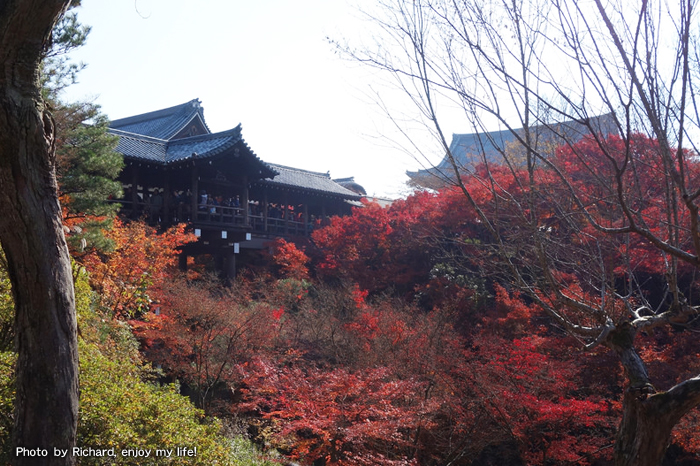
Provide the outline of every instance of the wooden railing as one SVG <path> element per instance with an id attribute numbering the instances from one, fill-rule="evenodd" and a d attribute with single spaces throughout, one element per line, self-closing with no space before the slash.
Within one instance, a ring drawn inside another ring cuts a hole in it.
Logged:
<path id="1" fill-rule="evenodd" d="M 195 222 L 198 223 L 202 222 L 209 223 L 217 223 L 237 225 L 244 225 L 245 216 L 243 208 L 239 207 L 216 206 L 199 204 Z"/>
<path id="2" fill-rule="evenodd" d="M 306 236 L 312 231 L 314 225 L 309 222 L 273 217 L 266 217 L 261 214 L 251 214 L 245 215 L 244 207 L 232 207 L 200 204 L 194 217 L 190 213 L 187 204 L 180 204 L 170 210 L 170 217 L 164 215 L 162 206 L 155 206 L 139 202 L 135 204 L 129 201 L 118 201 L 122 206 L 121 213 L 131 218 L 143 218 L 151 224 L 190 222 L 197 225 L 223 226 L 244 229 L 274 236 Z"/>

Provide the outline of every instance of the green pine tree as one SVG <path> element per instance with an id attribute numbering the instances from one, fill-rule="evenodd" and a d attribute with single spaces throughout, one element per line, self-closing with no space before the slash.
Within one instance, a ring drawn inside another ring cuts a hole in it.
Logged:
<path id="1" fill-rule="evenodd" d="M 59 103 L 53 113 L 57 128 L 57 174 L 61 198 L 64 205 L 64 221 L 74 226 L 68 238 L 75 250 L 83 250 L 86 246 L 102 249 L 109 249 L 110 245 L 108 241 L 102 234 L 102 229 L 109 227 L 120 206 L 112 201 L 121 197 L 121 184 L 116 180 L 123 166 L 123 157 L 115 151 L 118 139 L 107 132 L 109 119 L 100 112 L 99 106 L 88 102 L 69 103 Z"/>
<path id="2" fill-rule="evenodd" d="M 64 221 L 72 226 L 68 239 L 74 251 L 82 251 L 87 248 L 109 249 L 110 244 L 101 231 L 109 227 L 120 206 L 112 201 L 121 197 L 121 184 L 116 180 L 123 166 L 123 157 L 115 151 L 118 139 L 107 132 L 108 120 L 97 105 L 88 101 L 68 103 L 61 99 L 61 92 L 76 81 L 78 72 L 84 68 L 84 64 L 71 62 L 68 53 L 85 44 L 91 28 L 78 22 L 77 12 L 70 10 L 56 25 L 52 34 L 52 47 L 45 56 L 42 65 L 42 81 L 44 98 L 50 104 L 57 129 L 57 174 L 61 198 L 64 208 Z M 81 4 L 78 0 L 71 3 L 71 9 Z"/>

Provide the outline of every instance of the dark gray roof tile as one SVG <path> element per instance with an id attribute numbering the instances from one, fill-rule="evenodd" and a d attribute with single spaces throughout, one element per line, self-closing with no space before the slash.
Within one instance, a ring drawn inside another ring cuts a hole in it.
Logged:
<path id="1" fill-rule="evenodd" d="M 109 132 L 114 135 L 119 136 L 119 142 L 116 151 L 122 154 L 126 157 L 164 163 L 166 159 L 166 141 L 147 137 L 122 131 L 110 129 Z"/>
<path id="2" fill-rule="evenodd" d="M 223 132 L 192 137 L 170 141 L 167 146 L 166 162 L 169 163 L 187 159 L 192 157 L 199 158 L 205 158 L 215 156 L 232 147 L 238 142 L 242 140 L 241 133 L 240 125 L 231 130 Z"/>
<path id="3" fill-rule="evenodd" d="M 499 164 L 504 162 L 502 151 L 507 150 L 515 150 L 519 147 L 517 135 L 522 138 L 524 133 L 522 129 L 462 134 L 453 134 L 450 150 L 458 167 L 469 169 L 483 162 L 485 157 L 487 162 Z M 536 144 L 544 145 L 553 143 L 561 144 L 567 141 L 572 142 L 577 142 L 590 132 L 588 125 L 605 135 L 617 132 L 613 120 L 612 113 L 591 118 L 585 123 L 577 121 L 567 121 L 556 124 L 535 126 L 531 128 L 537 139 Z M 446 155 L 442 161 L 433 167 L 414 172 L 410 171 L 406 174 L 418 184 L 422 185 L 431 178 L 437 178 L 442 182 L 449 181 L 453 176 L 453 169 L 449 159 Z"/>
<path id="4" fill-rule="evenodd" d="M 259 159 L 243 140 L 241 125 L 227 131 L 212 134 L 206 125 L 199 99 L 195 99 L 184 104 L 127 118 L 111 121 L 109 132 L 120 137 L 117 151 L 128 158 L 151 161 L 165 165 L 191 159 L 203 159 L 213 157 L 232 149 L 235 157 L 239 150 L 259 166 L 259 175 L 267 179 L 259 182 L 291 188 L 333 194 L 345 199 L 360 199 L 359 195 L 347 189 L 331 179 L 330 175 L 266 163 Z M 208 134 L 176 139 L 172 139 L 196 118 L 200 119 Z"/>
<path id="5" fill-rule="evenodd" d="M 199 118 L 204 126 L 209 131 L 204 120 L 201 104 L 197 98 L 186 103 L 172 107 L 156 111 L 116 120 L 110 122 L 111 128 L 161 139 L 170 139 L 183 129 L 193 120 Z"/>
<path id="6" fill-rule="evenodd" d="M 272 179 L 261 180 L 257 183 L 282 186 L 294 189 L 322 192 L 326 194 L 333 194 L 346 199 L 361 199 L 360 195 L 345 188 L 331 179 L 330 174 L 315 172 L 274 164 L 268 164 L 279 174 Z"/>

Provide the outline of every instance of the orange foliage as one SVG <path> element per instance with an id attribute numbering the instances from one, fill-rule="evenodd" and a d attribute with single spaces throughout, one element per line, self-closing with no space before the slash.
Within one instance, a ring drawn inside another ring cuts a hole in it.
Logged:
<path id="1" fill-rule="evenodd" d="M 290 278 L 300 280 L 308 278 L 309 271 L 306 265 L 310 260 L 303 251 L 298 249 L 295 244 L 280 238 L 273 243 L 273 255 L 272 260 L 280 268 L 280 273 L 283 278 Z"/>
<path id="2" fill-rule="evenodd" d="M 149 307 L 151 300 L 148 289 L 159 286 L 167 277 L 171 269 L 177 263 L 177 248 L 196 239 L 194 235 L 186 232 L 184 224 L 177 225 L 160 234 L 143 222 L 137 221 L 125 223 L 115 218 L 114 227 L 105 235 L 116 244 L 112 253 L 102 254 L 92 251 L 80 259 L 90 273 L 91 284 L 99 296 L 99 306 L 110 311 L 114 316 L 129 317 L 145 312 Z"/>

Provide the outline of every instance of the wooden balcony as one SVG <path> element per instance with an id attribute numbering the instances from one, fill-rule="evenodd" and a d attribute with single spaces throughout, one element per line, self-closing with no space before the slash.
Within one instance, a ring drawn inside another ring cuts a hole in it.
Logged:
<path id="1" fill-rule="evenodd" d="M 208 229 L 224 229 L 255 234 L 256 236 L 281 237 L 308 236 L 314 227 L 319 227 L 322 221 L 314 219 L 305 220 L 303 213 L 295 216 L 289 215 L 285 219 L 260 213 L 254 214 L 241 207 L 235 207 L 198 204 L 195 217 L 190 214 L 189 205 L 183 203 L 169 210 L 169 215 L 165 214 L 163 206 L 156 206 L 138 202 L 119 201 L 122 206 L 121 215 L 134 219 L 144 219 L 148 224 L 166 226 L 181 222 L 186 222 L 191 224 L 193 228 Z"/>

